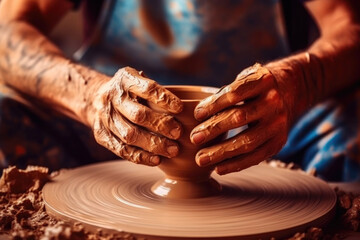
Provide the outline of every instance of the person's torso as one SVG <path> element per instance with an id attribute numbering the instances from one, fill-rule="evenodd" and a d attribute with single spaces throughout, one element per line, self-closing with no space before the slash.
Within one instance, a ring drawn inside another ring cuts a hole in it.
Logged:
<path id="1" fill-rule="evenodd" d="M 278 1 L 274 0 L 163 0 L 142 1 L 126 0 L 106 1 L 100 21 L 101 21 L 91 45 L 81 57 L 81 61 L 101 71 L 111 75 L 120 67 L 130 66 L 143 71 L 151 78 L 162 84 L 182 84 L 220 86 L 230 83 L 242 69 L 258 62 L 262 63 L 284 55 L 288 52 L 282 27 L 281 14 Z"/>

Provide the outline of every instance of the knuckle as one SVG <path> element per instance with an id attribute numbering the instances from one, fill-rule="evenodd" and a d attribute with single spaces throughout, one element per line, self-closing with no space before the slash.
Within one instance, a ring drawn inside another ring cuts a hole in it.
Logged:
<path id="1" fill-rule="evenodd" d="M 94 132 L 94 137 L 97 143 L 103 146 L 106 146 L 106 142 L 103 137 L 103 135 L 101 131 L 98 130 Z"/>
<path id="2" fill-rule="evenodd" d="M 95 128 L 93 132 L 94 132 L 94 136 L 96 141 L 99 143 L 102 141 L 104 133 L 104 130 L 99 128 Z"/>
<path id="3" fill-rule="evenodd" d="M 165 147 L 167 143 L 170 140 L 160 138 L 156 135 L 151 135 L 149 141 L 149 142 L 153 143 L 146 146 L 148 151 L 153 152 L 161 151 L 166 148 Z"/>
<path id="4" fill-rule="evenodd" d="M 130 159 L 129 157 L 128 160 L 136 164 L 141 164 L 143 161 L 144 157 L 142 151 L 136 150 L 138 151 L 134 151 Z"/>
<path id="5" fill-rule="evenodd" d="M 157 83 L 155 81 L 151 80 L 147 80 L 146 83 L 144 90 L 145 91 L 151 94 L 152 93 L 155 91 L 156 91 L 157 87 Z"/>
<path id="6" fill-rule="evenodd" d="M 151 165 L 150 160 L 149 161 L 150 157 L 149 154 L 147 152 L 137 149 L 133 151 L 131 155 L 127 160 L 131 162 L 136 164 L 140 164 Z"/>
<path id="7" fill-rule="evenodd" d="M 93 129 L 94 137 L 97 143 L 104 146 L 107 144 L 108 137 L 108 133 L 104 126 L 98 121 L 95 121 Z"/>
<path id="8" fill-rule="evenodd" d="M 266 101 L 270 102 L 271 104 L 275 106 L 275 110 L 278 111 L 282 109 L 284 105 L 280 94 L 278 90 L 276 89 L 270 89 L 266 97 Z"/>
<path id="9" fill-rule="evenodd" d="M 129 161 L 137 164 L 141 163 L 143 158 L 142 157 L 143 152 L 140 150 L 136 148 L 123 143 L 121 143 L 117 145 L 116 152 L 117 155 Z"/>
<path id="10" fill-rule="evenodd" d="M 146 117 L 147 115 L 145 110 L 143 109 L 133 109 L 130 113 L 130 120 L 134 122 L 134 123 L 138 123 L 139 124 L 144 123 L 147 117 Z"/>
<path id="11" fill-rule="evenodd" d="M 95 139 L 97 143 L 105 147 L 116 154 L 118 154 L 117 151 L 117 147 L 118 145 L 116 141 L 111 137 L 110 137 L 108 132 L 104 129 L 102 129 L 102 130 L 97 133 L 99 134 L 95 134 Z"/>
<path id="12" fill-rule="evenodd" d="M 100 129 L 103 128 L 103 124 L 101 123 L 100 118 L 98 115 L 95 115 L 94 122 L 93 121 L 93 126 L 92 126 L 94 134 Z"/>
<path id="13" fill-rule="evenodd" d="M 130 74 L 129 71 L 130 68 L 128 67 L 124 67 L 122 68 L 121 68 L 115 73 L 114 78 L 116 79 L 120 79 L 126 74 Z"/>
<path id="14" fill-rule="evenodd" d="M 239 151 L 244 152 L 248 152 L 253 150 L 257 147 L 257 143 L 256 139 L 250 136 L 246 135 L 245 135 L 240 139 L 241 145 L 240 143 L 237 147 L 237 149 L 232 149 L 236 152 Z"/>
<path id="15" fill-rule="evenodd" d="M 130 73 L 133 69 L 134 71 L 134 69 L 128 66 L 121 68 L 119 71 Z"/>
<path id="16" fill-rule="evenodd" d="M 258 143 L 255 138 L 249 137 L 246 140 L 246 141 L 244 145 L 245 150 L 247 151 L 251 151 L 255 149 L 256 149 L 256 148 L 258 144 Z"/>
<path id="17" fill-rule="evenodd" d="M 279 90 L 277 90 L 273 88 L 274 89 L 271 89 L 269 90 L 267 95 L 267 99 L 271 101 L 276 101 L 276 102 L 280 100 L 280 95 L 278 91 Z"/>
<path id="18" fill-rule="evenodd" d="M 206 124 L 202 125 L 200 129 L 202 130 L 202 134 L 205 136 L 205 140 L 206 139 L 210 136 L 220 133 L 223 129 L 224 126 L 223 125 L 221 122 L 222 121 L 219 121 L 213 124 Z"/>
<path id="19" fill-rule="evenodd" d="M 163 113 L 165 114 L 159 115 L 161 116 L 157 119 L 159 119 L 159 123 L 158 124 L 162 123 L 163 124 L 165 125 L 163 126 L 170 126 L 181 127 L 182 125 L 178 122 L 174 116 L 167 114 Z"/>
<path id="20" fill-rule="evenodd" d="M 178 122 L 176 121 L 174 117 L 166 114 L 164 114 L 157 117 L 156 116 L 150 119 L 149 124 L 150 122 L 150 126 L 154 131 L 167 136 L 173 139 L 177 139 L 181 136 L 182 130 L 182 125 Z"/>
<path id="21" fill-rule="evenodd" d="M 121 137 L 123 142 L 130 145 L 136 142 L 137 138 L 139 135 L 139 130 L 137 128 L 133 127 L 128 127 L 122 132 L 121 133 Z"/>
<path id="22" fill-rule="evenodd" d="M 121 143 L 120 142 L 114 152 L 119 156 L 127 160 L 131 160 L 130 159 L 132 156 L 133 150 L 131 150 L 129 146 L 125 144 Z"/>
<path id="23" fill-rule="evenodd" d="M 231 114 L 233 123 L 236 124 L 241 124 L 245 120 L 246 122 L 247 114 L 245 114 L 243 110 L 239 109 L 234 109 Z"/>

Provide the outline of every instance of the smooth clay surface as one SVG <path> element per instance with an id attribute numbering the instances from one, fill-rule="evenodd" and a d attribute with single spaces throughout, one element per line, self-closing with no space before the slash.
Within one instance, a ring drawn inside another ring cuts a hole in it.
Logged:
<path id="1" fill-rule="evenodd" d="M 220 186 L 214 179 L 210 178 L 211 173 L 214 167 L 199 167 L 195 161 L 195 156 L 198 151 L 206 145 L 196 145 L 190 142 L 190 134 L 194 127 L 201 123 L 194 118 L 194 110 L 197 104 L 203 99 L 211 95 L 217 91 L 217 88 L 198 86 L 185 86 L 180 85 L 176 86 L 166 86 L 166 88 L 180 98 L 183 104 L 183 109 L 181 113 L 173 115 L 182 124 L 183 130 L 182 136 L 177 140 L 180 147 L 180 152 L 177 156 L 170 159 L 164 159 L 158 167 L 165 173 L 165 176 L 155 183 L 152 187 L 152 191 L 158 195 L 167 198 L 172 198 L 183 199 L 205 197 L 218 193 L 220 189 Z M 153 110 L 162 112 L 163 110 L 150 102 L 149 105 Z M 210 142 L 214 144 L 225 136 L 221 136 Z"/>
<path id="2" fill-rule="evenodd" d="M 263 164 L 258 165 L 237 173 L 221 176 L 213 176 L 222 186 L 222 191 L 217 195 L 209 197 L 193 199 L 172 199 L 160 197 L 151 191 L 151 186 L 162 177 L 163 173 L 159 169 L 143 166 L 120 160 L 96 164 L 62 172 L 43 188 L 43 195 L 47 211 L 58 218 L 83 223 L 87 226 L 94 229 L 100 228 L 106 231 L 123 231 L 130 232 L 148 239 L 179 239 L 183 238 L 192 239 L 200 238 L 207 239 L 216 238 L 253 239 L 275 237 L 279 238 L 289 236 L 298 231 L 302 231 L 311 226 L 321 226 L 326 224 L 334 215 L 336 196 L 332 189 L 324 182 L 314 177 L 307 175 L 302 172 L 276 168 Z"/>

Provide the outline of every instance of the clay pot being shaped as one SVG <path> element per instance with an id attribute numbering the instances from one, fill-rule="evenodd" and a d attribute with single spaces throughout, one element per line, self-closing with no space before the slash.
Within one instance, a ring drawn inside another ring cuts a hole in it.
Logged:
<path id="1" fill-rule="evenodd" d="M 217 91 L 217 88 L 197 86 L 166 86 L 166 88 L 181 99 L 184 107 L 181 113 L 174 115 L 177 120 L 183 125 L 183 131 L 182 135 L 178 141 L 180 148 L 178 156 L 170 159 L 163 159 L 159 167 L 165 174 L 164 179 L 161 179 L 152 186 L 152 192 L 159 196 L 170 198 L 177 198 L 181 199 L 188 198 L 198 198 L 211 196 L 220 192 L 221 188 L 219 184 L 210 176 L 214 168 L 213 166 L 205 167 L 199 167 L 195 161 L 195 156 L 198 151 L 211 143 L 203 145 L 196 145 L 190 142 L 190 134 L 193 128 L 201 123 L 194 118 L 194 109 L 201 100 L 211 95 Z M 163 111 L 153 104 L 149 103 L 149 106 L 156 111 Z M 220 136 L 212 141 L 211 144 L 214 144 L 225 136 Z"/>

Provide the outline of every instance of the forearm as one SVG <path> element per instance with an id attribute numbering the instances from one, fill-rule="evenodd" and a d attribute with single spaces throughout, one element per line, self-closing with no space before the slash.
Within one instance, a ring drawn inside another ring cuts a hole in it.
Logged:
<path id="1" fill-rule="evenodd" d="M 91 92 L 102 82 L 107 81 L 109 77 L 72 62 L 64 57 L 59 49 L 53 44 L 35 28 L 28 24 L 23 22 L 14 22 L 4 25 L 0 25 L 0 81 L 23 93 L 36 98 L 41 103 L 49 106 L 86 124 L 90 124 L 87 119 L 87 109 L 90 105 L 91 97 Z"/>
<path id="2" fill-rule="evenodd" d="M 324 34 L 313 44 L 306 50 L 295 55 L 276 61 L 270 63 L 266 65 L 278 81 L 280 86 L 284 89 L 285 94 L 292 94 L 296 93 L 296 97 L 284 96 L 295 100 L 289 105 L 294 109 L 292 119 L 296 119 L 306 110 L 313 105 L 331 96 L 333 96 L 350 87 L 354 86 L 360 78 L 360 27 L 357 25 L 340 25 L 329 34 Z M 291 91 L 287 91 L 290 86 Z"/>
<path id="3" fill-rule="evenodd" d="M 345 89 L 354 86 L 360 79 L 360 25 L 341 25 L 338 26 L 339 30 L 334 30 L 334 33 L 329 35 L 325 35 L 313 44 L 308 50 L 309 53 L 317 57 L 319 61 L 317 68 L 313 70 L 317 75 L 317 79 L 314 81 L 318 81 L 322 79 L 323 85 L 321 85 L 320 100 L 321 100 L 327 97 L 335 95 Z"/>

